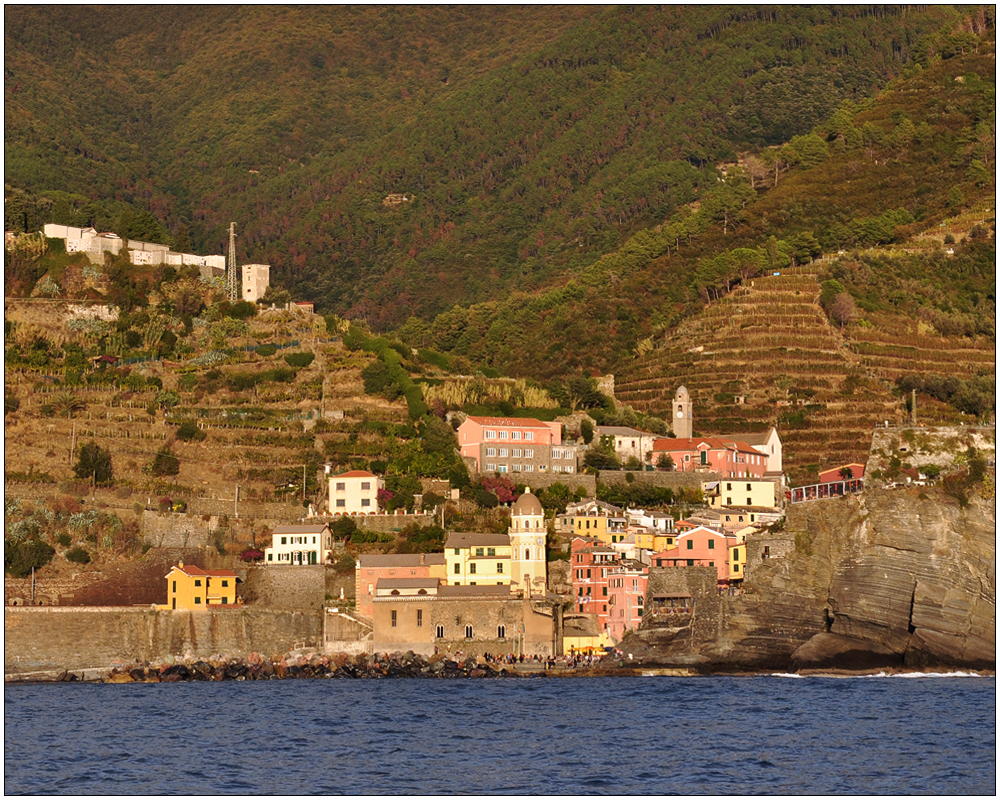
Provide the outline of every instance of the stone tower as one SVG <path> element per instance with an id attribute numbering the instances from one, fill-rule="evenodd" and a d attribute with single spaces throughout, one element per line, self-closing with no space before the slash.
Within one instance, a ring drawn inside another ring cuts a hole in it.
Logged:
<path id="1" fill-rule="evenodd" d="M 685 386 L 680 386 L 676 392 L 673 402 L 672 426 L 674 434 L 677 438 L 693 438 L 693 407 L 688 391 Z"/>
<path id="2" fill-rule="evenodd" d="M 512 589 L 523 589 L 527 595 L 545 594 L 547 580 L 545 547 L 546 529 L 543 509 L 537 497 L 528 489 L 514 504 L 511 511 L 511 526 L 509 532 L 511 547 L 511 579 L 516 582 L 516 586 L 512 584 Z"/>

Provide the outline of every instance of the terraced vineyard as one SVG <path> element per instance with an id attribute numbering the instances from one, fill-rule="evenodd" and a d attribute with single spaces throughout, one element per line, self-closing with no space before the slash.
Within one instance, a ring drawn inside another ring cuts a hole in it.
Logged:
<path id="1" fill-rule="evenodd" d="M 617 380 L 616 397 L 640 411 L 669 417 L 673 394 L 680 385 L 688 387 L 694 402 L 694 425 L 697 435 L 732 434 L 777 426 L 784 445 L 785 469 L 794 483 L 810 482 L 819 470 L 866 458 L 874 425 L 901 422 L 907 413 L 892 389 L 896 378 L 904 374 L 971 374 L 979 370 L 994 371 L 995 347 L 991 340 L 941 336 L 927 331 L 915 320 L 889 314 L 865 314 L 866 325 L 851 325 L 843 333 L 830 323 L 819 304 L 819 276 L 828 262 L 821 261 L 755 280 L 711 305 L 670 332 L 657 349 L 637 361 Z M 925 396 L 918 397 L 919 422 L 930 424 L 955 424 L 964 416 L 945 405 Z"/>
<path id="2" fill-rule="evenodd" d="M 322 489 L 316 471 L 326 459 L 327 442 L 345 440 L 336 449 L 350 459 L 372 448 L 353 432 L 371 420 L 393 423 L 406 421 L 405 406 L 365 395 L 360 371 L 372 360 L 368 354 L 351 352 L 326 331 L 322 318 L 287 314 L 266 314 L 250 321 L 246 338 L 180 362 L 149 361 L 113 366 L 115 382 L 96 385 L 91 371 L 80 383 L 67 382 L 68 368 L 54 363 L 48 367 L 6 366 L 6 390 L 20 405 L 5 418 L 5 471 L 9 477 L 27 473 L 46 475 L 55 482 L 72 478 L 73 448 L 91 440 L 111 453 L 117 488 L 126 495 L 187 497 L 191 496 L 230 497 L 238 482 L 242 499 L 267 501 L 300 498 L 303 464 L 307 464 L 311 496 Z M 46 335 L 50 341 L 60 341 L 58 305 L 54 305 L 46 327 L 26 321 L 30 315 L 13 313 L 20 336 Z M 156 478 L 147 469 L 163 445 L 169 445 L 180 462 L 178 476 Z M 182 421 L 195 421 L 203 438 L 184 441 L 177 434 Z M 311 364 L 291 370 L 283 357 L 291 352 L 313 354 Z M 253 348 L 262 344 L 277 345 L 261 354 Z"/>

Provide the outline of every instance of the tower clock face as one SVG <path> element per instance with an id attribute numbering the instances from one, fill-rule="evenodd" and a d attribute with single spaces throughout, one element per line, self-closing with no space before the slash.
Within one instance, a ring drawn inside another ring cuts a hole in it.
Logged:
<path id="1" fill-rule="evenodd" d="M 676 414 L 678 418 L 683 418 L 684 415 L 682 410 L 679 409 Z"/>
<path id="2" fill-rule="evenodd" d="M 543 538 L 541 537 L 537 537 L 536 540 L 536 545 L 540 547 L 543 543 Z"/>

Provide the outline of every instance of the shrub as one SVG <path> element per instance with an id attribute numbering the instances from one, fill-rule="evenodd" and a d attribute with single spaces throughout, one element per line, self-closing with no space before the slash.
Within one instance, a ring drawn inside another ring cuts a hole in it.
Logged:
<path id="1" fill-rule="evenodd" d="M 274 355 L 277 351 L 276 345 L 272 344 L 262 344 L 255 348 L 255 353 L 260 356 L 267 357 Z"/>
<path id="2" fill-rule="evenodd" d="M 8 538 L 5 542 L 4 550 L 5 572 L 15 578 L 24 578 L 31 574 L 32 569 L 37 569 L 48 564 L 54 555 L 55 551 L 51 546 L 43 542 L 35 540 L 16 542 Z"/>
<path id="3" fill-rule="evenodd" d="M 68 561 L 81 564 L 89 564 L 91 561 L 91 557 L 87 550 L 80 546 L 76 546 L 66 552 L 65 556 Z"/>
<path id="4" fill-rule="evenodd" d="M 57 535 L 56 540 L 59 545 L 63 547 L 68 547 L 71 543 L 71 538 L 68 533 L 62 532 Z"/>
<path id="5" fill-rule="evenodd" d="M 263 560 L 265 554 L 261 550 L 254 548 L 249 548 L 241 553 L 239 557 L 241 561 L 248 562 L 257 562 Z"/>
<path id="6" fill-rule="evenodd" d="M 201 441 L 205 439 L 207 435 L 204 431 L 200 429 L 195 421 L 191 420 L 187 420 L 178 427 L 176 434 L 178 439 L 186 442 L 193 441 Z"/>
<path id="7" fill-rule="evenodd" d="M 287 364 L 292 367 L 299 368 L 307 367 L 314 361 L 314 354 L 310 352 L 304 351 L 286 354 L 284 359 Z"/>
<path id="8" fill-rule="evenodd" d="M 150 471 L 153 476 L 158 477 L 177 475 L 180 471 L 179 464 L 179 460 L 168 445 L 164 445 L 156 454 L 150 466 Z"/>

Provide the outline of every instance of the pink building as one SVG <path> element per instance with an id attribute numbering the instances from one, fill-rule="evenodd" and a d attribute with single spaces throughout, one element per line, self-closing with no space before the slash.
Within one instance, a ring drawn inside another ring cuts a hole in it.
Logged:
<path id="1" fill-rule="evenodd" d="M 737 477 L 762 477 L 767 470 L 768 457 L 753 447 L 739 440 L 716 437 L 703 438 L 677 439 L 664 438 L 657 439 L 653 447 L 652 461 L 655 466 L 662 455 L 667 455 L 672 458 L 675 471 L 686 472 L 717 472 L 724 478 Z"/>
<path id="2" fill-rule="evenodd" d="M 574 537 L 571 544 L 570 572 L 573 588 L 575 611 L 582 613 L 591 613 L 597 616 L 600 631 L 607 630 L 609 619 L 609 575 L 619 564 L 620 555 L 618 551 L 593 539 L 586 537 Z"/>
<path id="3" fill-rule="evenodd" d="M 428 579 L 441 580 L 445 578 L 446 563 L 444 554 L 440 553 L 420 554 L 361 555 L 356 565 L 356 608 L 358 614 L 369 618 L 373 617 L 373 600 L 380 579 Z"/>
<path id="4" fill-rule="evenodd" d="M 562 425 L 557 422 L 545 422 L 535 419 L 480 417 L 470 416 L 457 428 L 461 455 L 475 460 L 475 469 L 481 473 L 573 473 L 577 471 L 578 446 L 562 444 Z"/>
<path id="5" fill-rule="evenodd" d="M 826 470 L 819 473 L 819 483 L 829 483 L 845 481 L 855 481 L 864 478 L 865 465 L 858 463 L 851 463 Z M 850 477 L 845 477 L 846 473 L 842 474 L 844 470 L 850 471 Z"/>
<path id="6" fill-rule="evenodd" d="M 609 596 L 609 610 L 606 630 L 613 641 L 619 642 L 628 630 L 637 630 L 642 619 L 648 576 L 648 567 L 624 565 L 611 571 L 608 578 Z"/>
<path id="7" fill-rule="evenodd" d="M 679 534 L 676 546 L 656 553 L 651 557 L 653 567 L 711 566 L 717 570 L 719 584 L 727 583 L 730 579 L 729 562 L 729 545 L 736 542 L 736 538 L 705 527 L 700 526 Z"/>

